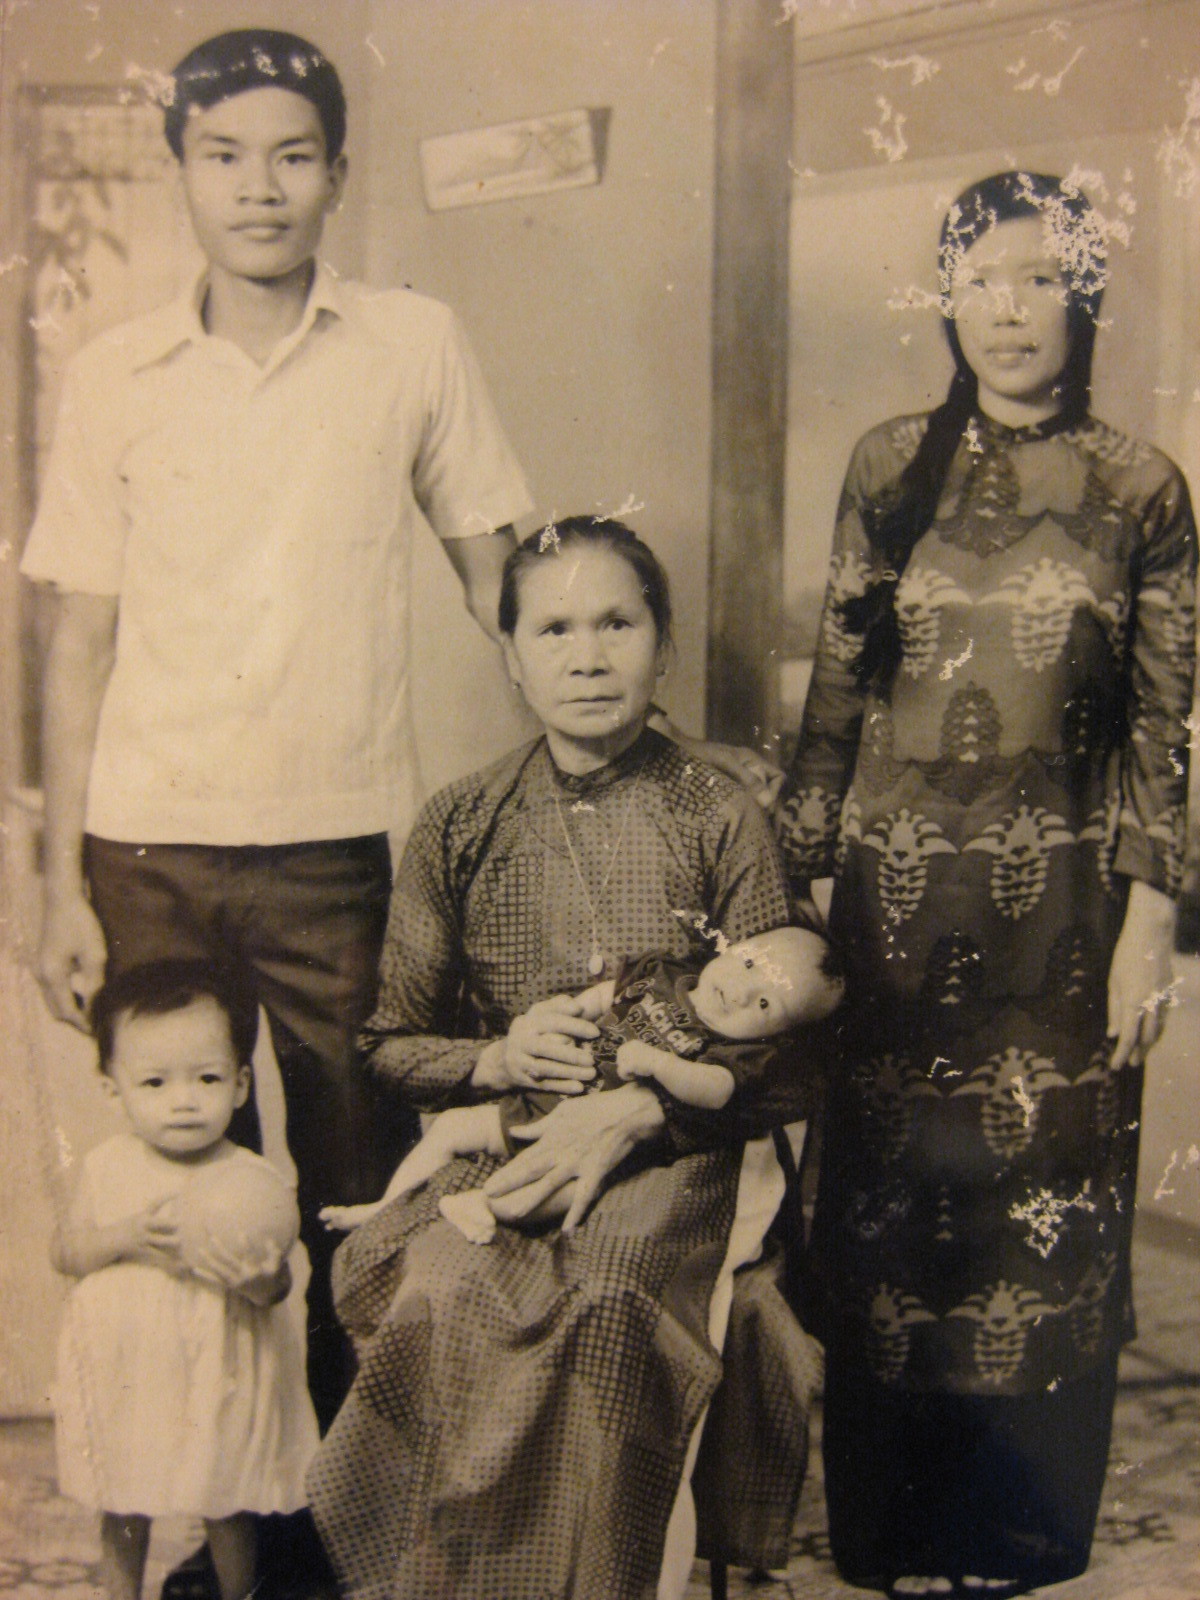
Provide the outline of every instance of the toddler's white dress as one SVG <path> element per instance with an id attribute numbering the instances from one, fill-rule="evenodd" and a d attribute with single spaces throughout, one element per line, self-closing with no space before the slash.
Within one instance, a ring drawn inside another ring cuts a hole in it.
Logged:
<path id="1" fill-rule="evenodd" d="M 307 1390 L 299 1331 L 284 1304 L 261 1309 L 238 1295 L 192 1277 L 177 1278 L 157 1267 L 120 1261 L 84 1277 L 71 1290 L 59 1344 L 56 1390 L 56 1435 L 60 1492 L 94 1509 L 153 1517 L 180 1512 L 214 1519 L 240 1512 L 291 1512 L 305 1504 L 304 1475 L 319 1435 Z M 130 1133 L 107 1139 L 84 1158 L 81 1180 L 97 1224 L 106 1225 L 180 1193 L 196 1166 L 170 1160 Z M 261 1156 L 224 1144 L 211 1159 L 262 1164 Z"/>

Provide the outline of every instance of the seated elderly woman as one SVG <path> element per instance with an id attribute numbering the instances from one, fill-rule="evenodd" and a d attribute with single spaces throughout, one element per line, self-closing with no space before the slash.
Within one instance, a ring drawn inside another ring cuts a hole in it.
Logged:
<path id="1" fill-rule="evenodd" d="M 505 572 L 500 617 L 510 672 L 545 729 L 543 738 L 436 795 L 419 817 L 396 878 L 377 1009 L 365 1036 L 371 1067 L 420 1111 L 498 1100 L 517 1091 L 559 1091 L 562 1102 L 525 1131 L 529 1146 L 504 1167 L 496 1154 L 459 1156 L 356 1230 L 339 1249 L 334 1271 L 338 1312 L 358 1345 L 360 1373 L 309 1478 L 315 1516 L 346 1593 L 362 1600 L 642 1600 L 655 1591 L 692 1438 L 722 1375 L 716 1287 L 755 1252 L 783 1188 L 764 1129 L 803 1113 L 812 1078 L 793 1045 L 720 1110 L 685 1108 L 660 1086 L 636 1082 L 591 1095 L 593 1024 L 570 996 L 649 949 L 686 960 L 704 939 L 742 940 L 790 920 L 777 850 L 759 808 L 735 784 L 645 725 L 670 642 L 666 578 L 648 547 L 619 522 L 578 517 L 533 537 L 512 555 Z M 805 1393 L 774 1395 L 775 1483 L 785 1528 L 803 1468 Z M 441 1199 L 483 1184 L 505 1225 L 483 1249 L 440 1216 Z M 756 1172 L 766 1199 L 754 1226 L 743 1226 Z"/>

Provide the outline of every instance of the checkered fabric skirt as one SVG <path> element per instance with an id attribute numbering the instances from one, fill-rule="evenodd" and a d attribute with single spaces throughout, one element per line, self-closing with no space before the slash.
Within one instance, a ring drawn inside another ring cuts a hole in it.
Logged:
<path id="1" fill-rule="evenodd" d="M 308 1483 L 316 1518 L 346 1593 L 358 1600 L 560 1600 L 648 1600 L 655 1592 L 665 1532 L 691 1434 L 723 1370 L 706 1334 L 708 1302 L 725 1252 L 736 1197 L 740 1151 L 734 1148 L 643 1168 L 611 1186 L 574 1236 L 502 1227 L 491 1246 L 472 1245 L 437 1213 L 440 1196 L 479 1185 L 498 1163 L 491 1157 L 460 1158 L 414 1195 L 402 1197 L 345 1242 L 334 1263 L 338 1313 L 356 1341 L 361 1368 L 349 1398 L 320 1450 Z"/>

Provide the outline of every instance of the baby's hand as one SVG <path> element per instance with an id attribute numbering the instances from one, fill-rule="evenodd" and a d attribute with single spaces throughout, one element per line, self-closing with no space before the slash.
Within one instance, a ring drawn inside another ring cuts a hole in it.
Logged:
<path id="1" fill-rule="evenodd" d="M 659 1069 L 659 1059 L 664 1052 L 640 1040 L 629 1040 L 620 1045 L 616 1054 L 616 1067 L 618 1076 L 624 1081 L 656 1077 Z"/>
<path id="2" fill-rule="evenodd" d="M 158 1267 L 176 1276 L 185 1276 L 187 1272 L 180 1250 L 176 1200 L 170 1198 L 129 1217 L 127 1225 L 129 1231 L 126 1247 L 122 1253 L 126 1258 Z"/>

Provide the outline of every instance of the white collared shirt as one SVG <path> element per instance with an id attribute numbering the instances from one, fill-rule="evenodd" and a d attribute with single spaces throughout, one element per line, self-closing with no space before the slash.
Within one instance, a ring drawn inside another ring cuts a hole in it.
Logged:
<path id="1" fill-rule="evenodd" d="M 419 797 L 409 701 L 409 577 L 411 540 L 423 513 L 442 540 L 482 535 L 523 515 L 532 505 L 463 332 L 447 307 L 406 290 L 377 292 L 335 278 L 321 267 L 299 326 L 260 368 L 233 343 L 206 334 L 198 315 L 205 284 L 169 307 L 111 330 L 78 353 L 68 372 L 46 483 L 21 570 L 68 591 L 120 596 L 117 656 L 103 704 L 88 792 L 86 829 L 105 838 L 138 843 L 270 844 L 344 837 L 406 827 Z"/>

